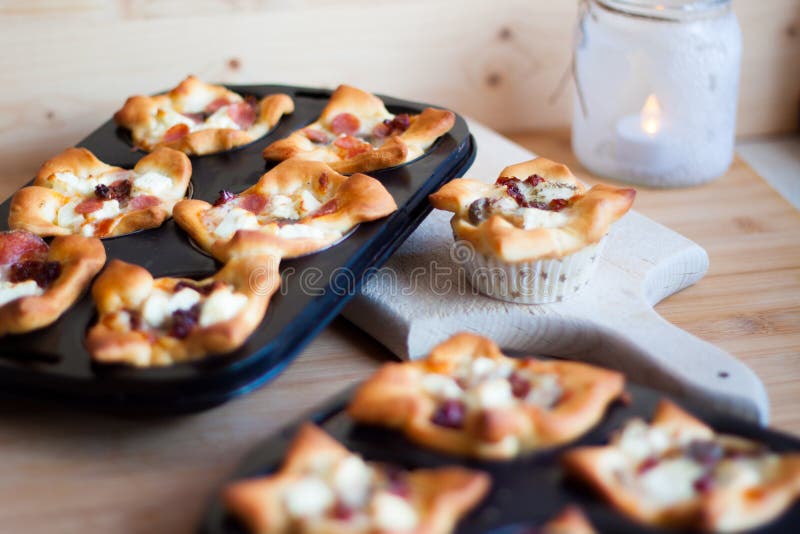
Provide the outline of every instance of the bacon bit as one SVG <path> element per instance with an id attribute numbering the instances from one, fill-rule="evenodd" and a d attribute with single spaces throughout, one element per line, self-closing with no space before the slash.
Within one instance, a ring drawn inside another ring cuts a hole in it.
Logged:
<path id="1" fill-rule="evenodd" d="M 641 475 L 642 474 L 652 469 L 657 466 L 660 462 L 659 458 L 653 457 L 649 457 L 640 463 L 637 469 L 637 474 Z"/>
<path id="2" fill-rule="evenodd" d="M 214 100 L 207 105 L 204 109 L 204 113 L 208 116 L 216 112 L 221 108 L 230 104 L 229 100 L 225 97 L 221 97 Z"/>
<path id="3" fill-rule="evenodd" d="M 250 194 L 240 198 L 238 206 L 255 214 L 260 213 L 266 205 L 267 201 L 266 197 L 256 194 Z"/>
<path id="4" fill-rule="evenodd" d="M 447 400 L 439 406 L 431 418 L 431 422 L 439 426 L 458 429 L 463 427 L 466 411 L 466 407 L 461 401 L 455 400 Z"/>
<path id="5" fill-rule="evenodd" d="M 358 132 L 360 125 L 360 120 L 355 116 L 349 113 L 341 113 L 332 119 L 330 127 L 333 132 L 337 135 L 345 134 L 351 136 Z"/>
<path id="6" fill-rule="evenodd" d="M 142 195 L 131 198 L 128 204 L 128 208 L 132 210 L 146 209 L 147 208 L 159 205 L 161 201 L 158 197 L 150 195 Z"/>
<path id="7" fill-rule="evenodd" d="M 403 113 L 394 117 L 394 119 L 386 119 L 374 127 L 372 133 L 377 138 L 385 138 L 394 135 L 402 134 L 404 132 L 409 128 L 411 122 L 409 114 Z"/>
<path id="8" fill-rule="evenodd" d="M 355 512 L 354 510 L 342 502 L 341 501 L 337 501 L 332 511 L 332 517 L 337 520 L 343 521 L 347 521 L 351 519 Z"/>
<path id="9" fill-rule="evenodd" d="M 237 197 L 233 192 L 226 190 L 220 190 L 218 198 L 214 201 L 213 206 L 216 207 L 221 206 L 233 199 Z"/>
<path id="10" fill-rule="evenodd" d="M 121 202 L 127 200 L 130 196 L 132 188 L 132 182 L 126 179 L 124 180 L 119 180 L 109 185 L 100 184 L 96 186 L 94 192 L 97 199 L 104 200 L 110 200 L 114 199 Z"/>
<path id="11" fill-rule="evenodd" d="M 708 492 L 713 489 L 714 483 L 713 476 L 711 472 L 707 472 L 699 478 L 695 480 L 693 484 L 693 488 L 698 492 L 703 494 Z"/>
<path id="12" fill-rule="evenodd" d="M 209 295 L 214 291 L 224 286 L 224 282 L 218 280 L 204 285 L 201 285 L 186 281 L 180 280 L 182 281 L 177 282 L 173 288 L 173 293 L 177 293 L 182 289 L 187 288 L 191 289 L 205 296 Z"/>
<path id="13" fill-rule="evenodd" d="M 180 339 L 186 338 L 191 332 L 197 324 L 200 316 L 200 304 L 196 304 L 187 310 L 176 310 L 172 315 L 172 323 L 167 335 L 173 337 Z"/>
<path id="14" fill-rule="evenodd" d="M 327 215 L 336 212 L 338 209 L 338 202 L 335 198 L 328 201 L 315 211 L 312 215 L 312 217 L 318 217 Z"/>
<path id="15" fill-rule="evenodd" d="M 0 232 L 0 265 L 6 265 L 28 260 L 37 260 L 41 261 L 46 258 L 48 251 L 48 246 L 40 237 L 25 230 L 12 230 L 14 231 Z"/>
<path id="16" fill-rule="evenodd" d="M 141 314 L 142 313 L 138 310 L 127 309 L 126 312 L 128 313 L 129 317 L 130 328 L 133 330 L 141 330 L 143 325 Z"/>
<path id="17" fill-rule="evenodd" d="M 40 288 L 45 289 L 48 287 L 60 276 L 62 267 L 59 262 L 38 261 L 34 260 L 32 261 L 24 261 L 12 264 L 9 273 L 9 280 L 14 283 L 17 283 L 29 280 L 34 280 Z"/>
<path id="18" fill-rule="evenodd" d="M 536 187 L 541 182 L 545 181 L 543 177 L 542 177 L 537 174 L 533 174 L 528 177 L 525 181 L 527 183 L 532 187 Z"/>
<path id="19" fill-rule="evenodd" d="M 471 203 L 468 209 L 468 216 L 470 223 L 476 226 L 488 218 L 489 214 L 490 202 L 488 198 L 480 198 Z"/>
<path id="20" fill-rule="evenodd" d="M 556 211 L 556 212 L 560 211 L 568 206 L 570 202 L 569 199 L 552 199 L 548 205 L 547 209 L 551 211 Z"/>
<path id="21" fill-rule="evenodd" d="M 329 136 L 324 132 L 311 128 L 307 128 L 303 130 L 304 135 L 312 142 L 318 144 L 329 144 L 330 140 Z"/>
<path id="22" fill-rule="evenodd" d="M 353 157 L 360 154 L 368 151 L 372 149 L 372 146 L 368 143 L 360 140 L 360 139 L 359 139 L 349 135 L 337 138 L 333 145 L 340 149 L 340 155 L 347 158 Z"/>
<path id="23" fill-rule="evenodd" d="M 102 200 L 95 198 L 90 198 L 78 204 L 74 209 L 75 212 L 79 214 L 89 214 L 102 208 L 103 202 Z"/>
<path id="24" fill-rule="evenodd" d="M 319 187 L 321 192 L 326 192 L 328 188 L 329 184 L 329 178 L 327 172 L 324 172 L 319 176 L 318 181 Z"/>
<path id="25" fill-rule="evenodd" d="M 241 102 L 230 105 L 228 108 L 227 112 L 230 118 L 243 130 L 249 129 L 255 122 L 257 116 L 256 109 L 247 102 Z"/>
<path id="26" fill-rule="evenodd" d="M 498 185 L 504 185 L 509 182 L 512 181 L 520 181 L 515 177 L 507 177 L 501 176 L 496 180 L 495 184 Z"/>
<path id="27" fill-rule="evenodd" d="M 386 472 L 388 482 L 387 489 L 389 492 L 401 497 L 408 498 L 411 493 L 411 489 L 407 479 L 407 474 L 404 470 L 397 468 L 389 468 Z"/>
<path id="28" fill-rule="evenodd" d="M 524 378 L 515 372 L 514 372 L 508 378 L 513 396 L 520 399 L 526 398 L 531 389 L 531 385 L 530 381 Z"/>
<path id="29" fill-rule="evenodd" d="M 188 125 L 181 123 L 173 126 L 169 128 L 166 132 L 163 137 L 163 141 L 168 143 L 176 141 L 184 137 L 190 133 L 190 129 Z"/>

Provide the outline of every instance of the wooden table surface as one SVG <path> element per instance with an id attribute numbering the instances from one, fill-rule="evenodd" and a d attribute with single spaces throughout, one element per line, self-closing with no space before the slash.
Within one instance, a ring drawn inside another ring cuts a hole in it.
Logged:
<path id="1" fill-rule="evenodd" d="M 140 419 L 87 414 L 31 402 L 0 402 L 0 532 L 122 532 L 170 533 L 191 531 L 218 483 L 259 440 L 319 402 L 364 377 L 392 355 L 343 319 L 336 319 L 275 382 L 253 394 L 204 413 L 176 418 Z M 697 285 L 665 300 L 655 308 L 677 326 L 720 346 L 750 365 L 766 384 L 772 406 L 772 426 L 800 435 L 800 214 L 739 159 L 725 177 L 714 183 L 696 189 L 669 191 L 640 191 L 635 204 L 639 211 L 696 241 L 710 253 L 711 271 Z M 567 132 L 511 136 L 519 143 L 541 155 L 566 162 L 579 176 L 588 177 L 571 155 Z M 0 183 L 0 199 L 9 195 L 24 179 Z"/>

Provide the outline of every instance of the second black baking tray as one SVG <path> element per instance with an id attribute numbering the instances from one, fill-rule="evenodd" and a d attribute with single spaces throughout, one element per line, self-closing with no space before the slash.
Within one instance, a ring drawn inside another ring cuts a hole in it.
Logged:
<path id="1" fill-rule="evenodd" d="M 578 505 L 598 532 L 612 534 L 668 534 L 676 531 L 646 527 L 634 522 L 615 510 L 582 484 L 567 477 L 559 463 L 560 454 L 571 447 L 587 445 L 603 445 L 614 432 L 630 419 L 637 417 L 649 421 L 659 400 L 666 397 L 656 390 L 630 383 L 625 386 L 629 396 L 628 402 L 615 401 L 598 425 L 588 433 L 569 445 L 523 455 L 519 458 L 506 462 L 470 460 L 431 451 L 407 440 L 400 432 L 356 423 L 344 411 L 354 392 L 354 387 L 329 400 L 255 447 L 226 482 L 267 475 L 278 468 L 300 424 L 306 421 L 313 421 L 348 448 L 369 460 L 400 466 L 408 469 L 460 465 L 484 471 L 491 475 L 492 487 L 488 495 L 457 527 L 456 534 L 530 534 L 569 505 Z M 711 410 L 707 407 L 673 399 L 719 432 L 744 436 L 763 443 L 776 452 L 800 451 L 800 440 Z M 216 489 L 209 506 L 200 522 L 199 531 L 205 534 L 246 534 L 246 530 L 226 511 L 220 499 L 221 487 Z M 795 533 L 800 522 L 800 501 L 796 503 L 777 520 L 759 529 L 747 530 L 747 534 L 772 534 Z"/>
<path id="2" fill-rule="evenodd" d="M 262 385 L 276 375 L 335 316 L 360 285 L 365 274 L 384 263 L 431 210 L 427 196 L 449 180 L 462 174 L 473 162 L 477 150 L 464 119 L 457 115 L 453 130 L 436 141 L 423 157 L 403 165 L 369 173 L 382 182 L 398 204 L 398 211 L 384 219 L 359 225 L 347 238 L 335 246 L 315 254 L 281 263 L 282 287 L 273 298 L 263 322 L 242 348 L 230 354 L 163 368 L 142 369 L 93 364 L 83 345 L 83 338 L 94 317 L 94 305 L 88 293 L 53 325 L 30 334 L 0 337 L 0 389 L 4 393 L 105 410 L 144 413 L 181 413 L 209 408 Z M 215 155 L 192 158 L 192 196 L 212 203 L 222 189 L 240 192 L 255 183 L 275 163 L 265 163 L 261 155 L 263 147 L 316 120 L 330 96 L 330 91 L 278 85 L 230 86 L 238 94 L 259 96 L 281 92 L 291 95 L 297 110 L 284 118 L 267 136 L 239 149 Z M 196 249 L 182 230 L 170 219 L 162 227 L 104 241 L 109 261 L 116 258 L 146 267 L 154 276 L 179 276 L 200 277 L 212 274 L 220 266 Z M 77 145 L 90 149 L 97 157 L 108 164 L 131 168 L 145 153 L 133 149 L 127 132 L 109 121 Z M 428 105 L 382 96 L 391 113 L 418 113 Z M 0 229 L 6 229 L 10 199 L 0 205 Z M 53 156 L 64 147 L 54 147 Z"/>

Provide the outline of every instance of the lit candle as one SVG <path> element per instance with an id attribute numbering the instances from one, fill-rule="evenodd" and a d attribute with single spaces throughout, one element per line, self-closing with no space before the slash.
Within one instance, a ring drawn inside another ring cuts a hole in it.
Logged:
<path id="1" fill-rule="evenodd" d="M 663 173 L 676 163 L 675 159 L 671 157 L 672 149 L 669 128 L 667 128 L 661 104 L 654 93 L 647 97 L 639 115 L 630 115 L 622 117 L 616 124 L 616 148 L 617 158 L 622 166 L 650 175 Z"/>

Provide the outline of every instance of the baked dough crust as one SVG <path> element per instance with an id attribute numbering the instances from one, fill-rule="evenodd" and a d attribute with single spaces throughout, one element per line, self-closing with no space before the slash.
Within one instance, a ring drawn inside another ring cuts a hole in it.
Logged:
<path id="1" fill-rule="evenodd" d="M 556 516 L 539 528 L 532 531 L 533 532 L 544 534 L 597 534 L 589 521 L 579 507 L 571 505 L 565 508 Z"/>
<path id="2" fill-rule="evenodd" d="M 72 200 L 85 197 L 62 193 L 53 188 L 56 173 L 70 173 L 81 179 L 111 173 L 126 173 L 125 169 L 109 165 L 99 160 L 92 152 L 85 148 L 70 148 L 42 164 L 32 186 L 21 188 L 12 198 L 8 222 L 11 228 L 24 229 L 41 236 L 71 235 L 74 229 L 58 225 L 55 215 L 59 209 Z M 142 174 L 153 171 L 167 178 L 173 183 L 169 190 L 175 198 L 185 195 L 192 172 L 191 162 L 183 153 L 163 147 L 139 160 L 133 168 L 134 173 Z M 103 234 L 97 237 L 105 238 L 119 236 L 141 230 L 159 227 L 169 218 L 175 201 L 159 198 L 160 204 L 139 209 L 126 210 L 117 215 Z"/>
<path id="3" fill-rule="evenodd" d="M 211 128 L 198 130 L 171 141 L 158 140 L 153 138 L 158 123 L 157 114 L 159 109 L 174 111 L 178 113 L 200 111 L 209 103 L 217 99 L 225 99 L 232 103 L 237 103 L 245 101 L 240 95 L 222 86 L 205 83 L 194 76 L 189 76 L 177 86 L 165 94 L 150 96 L 139 95 L 128 98 L 123 107 L 115 113 L 114 119 L 117 124 L 130 130 L 135 146 L 146 151 L 151 151 L 158 147 L 169 147 L 187 154 L 201 156 L 229 150 L 252 142 L 266 135 L 279 121 L 281 117 L 294 111 L 294 103 L 288 95 L 281 93 L 266 96 L 258 101 L 255 122 L 248 128 L 243 130 L 232 128 Z M 196 110 L 198 102 L 205 104 Z"/>
<path id="4" fill-rule="evenodd" d="M 568 472 L 592 486 L 607 501 L 626 515 L 645 524 L 683 528 L 689 528 L 712 532 L 733 532 L 758 527 L 778 517 L 800 496 L 800 453 L 777 454 L 777 465 L 773 466 L 774 477 L 761 485 L 743 487 L 729 486 L 713 486 L 705 493 L 697 493 L 694 498 L 667 506 L 645 500 L 642 494 L 620 480 L 622 468 L 617 460 L 622 451 L 613 443 L 606 446 L 579 447 L 566 452 L 561 460 Z M 760 444 L 739 438 L 715 434 L 712 429 L 668 400 L 660 400 L 649 428 L 658 428 L 673 436 L 681 435 L 683 439 L 712 440 L 723 439 L 732 440 L 740 446 L 757 452 Z"/>
<path id="5" fill-rule="evenodd" d="M 268 197 L 272 195 L 288 195 L 298 190 L 305 189 L 326 200 L 322 207 L 293 222 L 297 224 L 307 225 L 330 233 L 330 238 L 323 239 L 310 237 L 287 238 L 279 235 L 280 224 L 276 221 L 261 225 L 259 229 L 249 230 L 239 230 L 229 239 L 218 239 L 204 222 L 203 217 L 213 206 L 207 202 L 195 199 L 181 201 L 175 206 L 174 213 L 175 220 L 192 238 L 199 246 L 221 261 L 225 261 L 233 254 L 269 253 L 284 258 L 296 257 L 322 249 L 339 239 L 357 224 L 382 218 L 397 210 L 397 206 L 392 196 L 379 181 L 364 174 L 357 174 L 347 177 L 334 171 L 325 163 L 293 159 L 281 163 L 262 176 L 256 184 L 242 192 L 237 196 L 257 195 Z M 323 215 L 314 215 L 322 211 Z"/>
<path id="6" fill-rule="evenodd" d="M 433 207 L 455 213 L 451 223 L 456 238 L 465 240 L 472 244 L 478 252 L 512 263 L 549 258 L 562 258 L 598 241 L 609 231 L 610 225 L 621 217 L 631 208 L 635 195 L 635 190 L 598 184 L 587 191 L 566 166 L 541 157 L 507 167 L 500 173 L 499 177 L 517 177 L 522 180 L 531 175 L 538 175 L 547 182 L 557 182 L 572 185 L 575 189 L 575 196 L 563 213 L 568 217 L 565 224 L 558 226 L 526 229 L 516 226 L 501 214 L 493 214 L 476 225 L 470 222 L 469 211 L 471 204 L 478 199 L 497 195 L 497 185 L 466 178 L 456 179 L 445 185 L 429 197 Z"/>
<path id="7" fill-rule="evenodd" d="M 322 518 L 312 523 L 301 524 L 292 520 L 282 504 L 282 494 L 289 484 L 294 482 L 313 469 L 313 465 L 331 465 L 351 454 L 348 450 L 316 426 L 307 422 L 298 431 L 280 469 L 274 475 L 231 483 L 224 489 L 223 499 L 227 509 L 243 522 L 252 533 L 271 534 L 292 533 L 315 534 L 367 534 L 375 531 L 354 527 L 340 521 Z M 407 472 L 407 480 L 410 487 L 410 497 L 420 516 L 420 522 L 411 532 L 418 534 L 445 534 L 453 531 L 458 521 L 480 502 L 489 490 L 490 480 L 488 475 L 482 472 L 454 466 L 429 469 L 418 469 Z"/>
<path id="8" fill-rule="evenodd" d="M 86 347 L 94 360 L 104 363 L 121 363 L 141 367 L 162 366 L 184 361 L 197 360 L 209 355 L 227 353 L 240 347 L 260 324 L 265 314 L 271 297 L 280 285 L 277 258 L 253 255 L 232 260 L 211 277 L 199 281 L 168 277 L 155 279 L 145 268 L 114 259 L 93 284 L 92 293 L 99 315 L 97 323 L 89 329 L 86 339 Z M 230 319 L 214 323 L 206 327 L 197 326 L 183 339 L 162 335 L 151 335 L 147 332 L 118 326 L 112 319 L 114 313 L 125 310 L 139 310 L 154 288 L 171 290 L 180 280 L 200 286 L 218 281 L 230 286 L 232 290 L 247 297 L 247 303 Z"/>
<path id="9" fill-rule="evenodd" d="M 61 273 L 41 295 L 23 297 L 0 305 L 0 335 L 25 333 L 50 325 L 58 319 L 67 309 L 73 305 L 105 263 L 106 259 L 105 249 L 99 239 L 80 236 L 63 236 L 54 238 L 50 246 L 45 261 L 61 263 Z"/>
<path id="10" fill-rule="evenodd" d="M 455 115 L 450 111 L 432 108 L 427 108 L 418 115 L 411 116 L 411 124 L 402 134 L 389 136 L 383 144 L 365 152 L 349 157 L 341 157 L 332 146 L 315 144 L 303 133 L 308 129 L 322 130 L 334 138 L 330 128 L 331 121 L 340 114 L 347 113 L 356 116 L 362 124 L 372 125 L 392 117 L 381 99 L 372 94 L 348 85 L 340 85 L 332 94 L 329 101 L 317 121 L 266 147 L 263 151 L 263 157 L 268 160 L 282 161 L 291 158 L 297 158 L 326 162 L 336 171 L 345 174 L 373 171 L 406 163 L 419 157 L 441 136 L 447 133 L 455 125 Z"/>
<path id="11" fill-rule="evenodd" d="M 513 458 L 523 453 L 570 442 L 586 432 L 602 418 L 608 405 L 624 391 L 624 376 L 616 372 L 576 362 L 509 358 L 489 339 L 469 333 L 459 333 L 435 347 L 427 358 L 411 362 L 385 364 L 359 388 L 347 411 L 356 421 L 399 429 L 410 439 L 424 446 L 448 453 L 494 460 Z M 465 358 L 474 359 L 479 357 L 487 358 L 498 364 L 511 365 L 516 372 L 556 375 L 563 393 L 554 405 L 548 408 L 520 401 L 510 405 L 468 410 L 462 428 L 450 428 L 432 423 L 432 419 L 440 402 L 422 386 L 423 377 L 428 373 L 443 374 L 450 377 Z"/>

